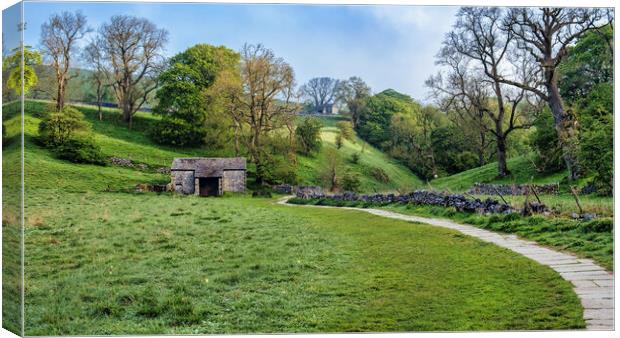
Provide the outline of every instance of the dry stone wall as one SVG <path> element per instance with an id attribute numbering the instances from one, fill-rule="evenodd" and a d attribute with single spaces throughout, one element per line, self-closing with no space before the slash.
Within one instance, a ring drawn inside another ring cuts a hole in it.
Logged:
<path id="1" fill-rule="evenodd" d="M 458 194 L 449 194 L 438 192 L 420 190 L 409 193 L 397 195 L 395 194 L 382 194 L 362 195 L 351 192 L 330 195 L 324 194 L 320 187 L 298 187 L 295 192 L 296 197 L 303 199 L 330 199 L 334 201 L 343 201 L 366 202 L 380 204 L 386 204 L 397 203 L 449 207 L 453 207 L 460 212 L 479 213 L 484 214 L 522 212 L 523 210 L 514 208 L 497 200 L 488 198 L 483 200 L 476 198 L 471 198 Z M 543 204 L 535 203 L 531 203 L 527 212 L 540 213 L 548 211 L 548 208 Z"/>
<path id="2" fill-rule="evenodd" d="M 559 193 L 559 184 L 527 185 L 520 185 L 516 184 L 512 185 L 492 184 L 484 183 L 476 183 L 468 192 L 469 194 L 488 195 L 496 195 L 498 192 L 502 195 L 524 195 L 528 194 L 528 189 L 533 188 L 539 194 L 555 194 Z"/>

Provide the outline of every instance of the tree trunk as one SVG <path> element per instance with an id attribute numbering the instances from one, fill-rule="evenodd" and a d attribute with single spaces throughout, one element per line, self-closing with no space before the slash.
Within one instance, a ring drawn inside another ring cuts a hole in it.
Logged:
<path id="1" fill-rule="evenodd" d="M 485 163 L 484 155 L 485 149 L 486 136 L 484 132 L 480 132 L 480 144 L 478 148 L 478 164 L 479 166 L 483 166 Z"/>
<path id="2" fill-rule="evenodd" d="M 97 86 L 97 99 L 98 113 L 99 121 L 101 121 L 103 120 L 102 111 L 102 91 L 101 86 L 99 83 Z"/>
<path id="3" fill-rule="evenodd" d="M 551 75 L 546 84 L 547 90 L 549 97 L 548 104 L 554 118 L 555 127 L 562 150 L 563 156 L 568 172 L 568 177 L 570 181 L 577 179 L 580 173 L 580 169 L 577 156 L 579 150 L 578 139 L 578 132 L 573 114 L 569 111 L 564 110 L 563 104 L 556 81 Z"/>
<path id="4" fill-rule="evenodd" d="M 264 168 L 260 154 L 260 129 L 256 126 L 254 133 L 252 144 L 252 154 L 253 160 L 256 166 L 256 182 L 258 185 L 262 185 L 264 181 L 264 171 L 263 173 Z"/>
<path id="5" fill-rule="evenodd" d="M 234 133 L 234 144 L 235 156 L 239 156 L 239 150 L 240 152 L 239 145 L 239 127 L 238 123 L 235 122 Z"/>
<path id="6" fill-rule="evenodd" d="M 58 112 L 62 111 L 64 107 L 64 103 L 65 99 L 64 97 L 65 93 L 65 86 L 64 88 L 65 80 L 63 79 L 59 79 L 58 83 L 57 92 L 56 104 L 56 108 Z"/>
<path id="7" fill-rule="evenodd" d="M 496 136 L 497 148 L 498 175 L 501 177 L 507 177 L 510 173 L 507 166 L 506 149 L 506 135 L 502 133 L 502 134 L 498 133 L 497 138 Z"/>

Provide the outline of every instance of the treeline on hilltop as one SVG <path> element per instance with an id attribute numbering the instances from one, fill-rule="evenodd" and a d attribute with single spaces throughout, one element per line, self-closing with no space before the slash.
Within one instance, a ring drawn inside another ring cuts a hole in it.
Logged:
<path id="1" fill-rule="evenodd" d="M 224 46 L 197 44 L 168 59 L 162 55 L 168 40 L 168 32 L 146 19 L 123 15 L 113 16 L 94 31 L 80 12 L 54 14 L 41 26 L 40 51 L 28 46 L 5 57 L 3 93 L 5 100 L 18 97 L 21 91 L 21 58 L 24 53 L 24 89 L 28 98 L 54 99 L 56 105 L 40 125 L 43 144 L 78 162 L 99 163 L 101 159 L 80 114 L 65 106 L 67 101 L 97 102 L 102 120 L 101 107 L 107 102 L 115 102 L 129 128 L 137 111 L 147 104 L 160 119 L 146 132 L 155 142 L 180 147 L 208 147 L 212 149 L 227 149 L 231 154 L 249 157 L 257 183 L 296 183 L 297 154 L 313 157 L 321 147 L 320 122 L 312 117 L 299 118 L 299 113 L 325 114 L 338 112 L 350 117 L 350 122 L 339 124 L 338 149 L 344 139 L 352 139 L 353 129 L 363 139 L 405 164 L 426 181 L 497 161 L 498 177 L 511 175 L 506 158 L 519 155 L 528 156 L 539 173 L 549 173 L 566 170 L 569 182 L 584 176 L 590 178 L 600 193 L 611 193 L 613 177 L 613 14 L 603 9 L 531 8 L 461 8 L 436 58 L 440 71 L 426 81 L 434 102 L 424 105 L 406 95 L 390 89 L 374 94 L 363 80 L 355 76 L 345 80 L 317 76 L 297 88 L 293 67 L 262 44 L 247 44 L 238 52 Z M 325 166 L 326 183 L 332 188 L 356 187 L 355 179 L 337 174 L 338 152 L 329 152 Z M 80 50 L 78 42 L 88 35 L 89 43 Z M 75 158 L 86 152 L 92 160 Z M 75 154 L 65 155 L 73 148 Z"/>

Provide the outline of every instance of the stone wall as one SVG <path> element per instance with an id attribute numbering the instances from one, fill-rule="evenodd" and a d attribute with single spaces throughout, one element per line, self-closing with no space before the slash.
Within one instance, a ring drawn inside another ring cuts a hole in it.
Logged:
<path id="1" fill-rule="evenodd" d="M 476 183 L 473 187 L 469 189 L 468 194 L 487 195 L 497 195 L 498 192 L 503 195 L 526 195 L 530 186 L 539 194 L 555 194 L 559 193 L 559 184 L 527 185 L 519 185 L 517 184 L 511 185 L 493 184 L 481 183 Z"/>
<path id="2" fill-rule="evenodd" d="M 297 186 L 293 188 L 295 195 L 300 198 L 310 199 L 311 198 L 320 198 L 325 197 L 325 195 L 322 188 L 317 186 Z"/>
<path id="3" fill-rule="evenodd" d="M 246 187 L 246 172 L 243 170 L 223 170 L 222 191 L 239 192 L 244 192 Z"/>
<path id="4" fill-rule="evenodd" d="M 501 213 L 522 212 L 523 210 L 516 209 L 497 200 L 488 198 L 484 200 L 476 198 L 469 198 L 463 195 L 457 194 L 449 194 L 437 192 L 421 190 L 399 195 L 391 194 L 384 194 L 360 195 L 350 192 L 346 192 L 342 194 L 327 195 L 323 193 L 321 188 L 317 187 L 299 187 L 296 191 L 296 197 L 304 199 L 330 199 L 336 201 L 350 201 L 367 202 L 381 204 L 401 203 L 404 204 L 410 203 L 418 205 L 425 205 L 447 207 L 454 207 L 457 211 L 464 212 L 475 212 L 483 214 L 492 213 Z M 540 213 L 548 211 L 545 205 L 536 203 L 531 203 L 527 212 Z"/>
<path id="5" fill-rule="evenodd" d="M 195 190 L 194 173 L 193 171 L 171 171 L 171 181 L 174 191 L 178 193 L 185 194 L 194 194 Z"/>

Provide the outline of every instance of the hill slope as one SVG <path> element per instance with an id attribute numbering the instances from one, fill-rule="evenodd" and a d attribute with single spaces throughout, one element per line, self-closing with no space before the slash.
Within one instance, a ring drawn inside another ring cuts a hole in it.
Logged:
<path id="1" fill-rule="evenodd" d="M 337 116 L 325 116 L 320 118 L 324 126 L 321 132 L 323 143 L 321 151 L 315 157 L 300 157 L 300 168 L 298 173 L 302 182 L 315 185 L 320 185 L 320 176 L 316 174 L 321 172 L 327 148 L 337 149 L 345 169 L 360 174 L 361 184 L 361 190 L 367 192 L 374 192 L 404 190 L 411 190 L 422 186 L 423 182 L 405 166 L 356 136 L 350 141 L 344 139 L 341 149 L 336 148 L 336 138 L 339 133 L 336 123 L 347 119 Z M 386 183 L 373 177 L 372 172 L 378 168 L 384 171 L 390 179 Z M 360 154 L 359 163 L 352 163 L 351 159 L 354 153 Z"/>
<path id="2" fill-rule="evenodd" d="M 522 156 L 515 157 L 508 160 L 508 167 L 513 174 L 503 178 L 498 177 L 497 163 L 493 162 L 486 165 L 465 171 L 449 176 L 436 179 L 431 182 L 432 187 L 439 189 L 449 189 L 455 191 L 463 191 L 468 189 L 476 183 L 516 184 L 529 183 L 541 184 L 550 183 L 559 183 L 566 175 L 565 171 L 548 174 L 539 174 L 534 167 L 526 154 Z"/>
<path id="3" fill-rule="evenodd" d="M 52 187 L 56 185 L 66 186 L 76 184 L 75 175 L 91 177 L 91 184 L 111 189 L 127 189 L 139 183 L 154 182 L 166 183 L 170 177 L 155 172 L 155 167 L 168 167 L 175 157 L 208 156 L 232 156 L 231 150 L 224 149 L 196 148 L 177 148 L 155 144 L 146 135 L 145 131 L 158 118 L 150 114 L 140 112 L 135 117 L 132 131 L 119 119 L 120 114 L 117 109 L 104 108 L 104 121 L 98 121 L 96 107 L 85 105 L 77 105 L 92 125 L 95 139 L 106 157 L 119 157 L 148 165 L 152 170 L 137 170 L 112 166 L 104 167 L 74 164 L 54 158 L 49 151 L 39 146 L 35 141 L 41 116 L 49 107 L 50 102 L 30 100 L 25 103 L 26 153 L 26 166 L 40 170 L 49 170 L 57 173 L 58 181 L 50 185 L 51 182 L 37 182 L 37 177 L 32 177 L 31 183 Z M 411 189 L 420 185 L 420 180 L 408 169 L 356 137 L 355 143 L 347 141 L 339 151 L 343 159 L 343 172 L 349 170 L 358 173 L 362 180 L 361 189 L 366 192 L 385 191 L 400 189 Z M 316 156 L 309 157 L 299 156 L 298 176 L 301 184 L 319 184 L 325 151 L 329 147 L 335 147 L 336 123 L 337 117 L 327 117 L 322 119 L 325 125 L 321 133 L 324 141 L 323 148 Z M 19 132 L 19 101 L 3 105 L 3 122 L 7 127 L 7 137 L 12 138 Z M 389 182 L 383 182 L 372 177 L 369 173 L 374 168 L 380 168 L 388 174 Z M 360 152 L 364 150 L 357 165 L 348 161 L 354 152 Z M 14 145 L 7 145 L 7 151 Z"/>

